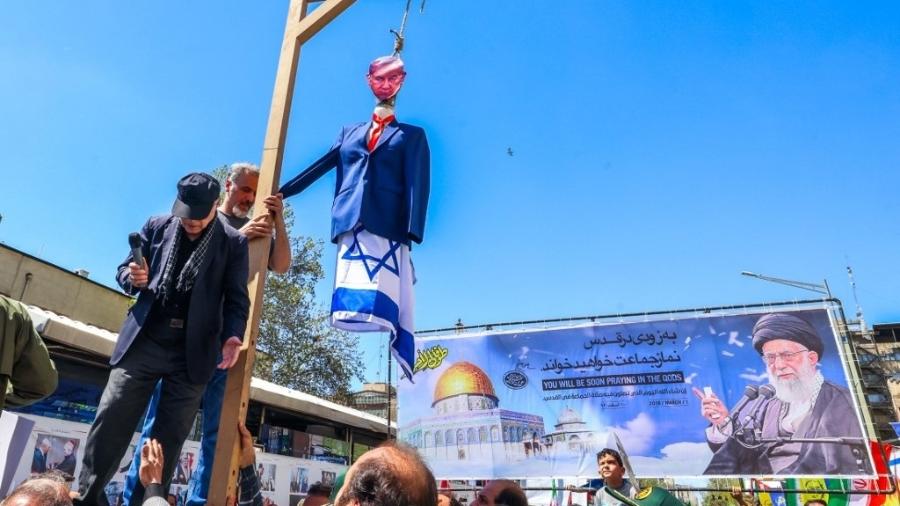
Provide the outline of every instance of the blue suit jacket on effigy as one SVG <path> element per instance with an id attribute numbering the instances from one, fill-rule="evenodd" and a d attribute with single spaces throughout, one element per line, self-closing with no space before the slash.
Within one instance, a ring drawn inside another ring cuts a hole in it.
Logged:
<path id="1" fill-rule="evenodd" d="M 370 153 L 367 147 L 368 122 L 343 127 L 335 143 L 327 153 L 279 189 L 285 198 L 298 194 L 331 169 L 337 167 L 337 180 L 332 211 L 332 241 L 336 242 L 340 234 L 352 230 L 359 222 L 371 233 L 408 245 L 412 241 L 422 243 L 430 185 L 430 153 L 423 128 L 394 121 L 386 126 L 375 148 Z"/>

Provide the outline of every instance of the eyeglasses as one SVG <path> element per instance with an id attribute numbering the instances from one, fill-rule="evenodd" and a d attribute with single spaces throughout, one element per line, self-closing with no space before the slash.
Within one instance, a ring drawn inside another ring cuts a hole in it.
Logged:
<path id="1" fill-rule="evenodd" d="M 388 82 L 391 84 L 397 84 L 402 81 L 405 76 L 405 73 L 401 73 L 388 76 L 378 76 L 368 75 L 368 79 L 374 83 L 380 85 Z"/>
<path id="2" fill-rule="evenodd" d="M 797 351 L 793 352 L 787 352 L 771 353 L 762 355 L 763 360 L 768 364 L 771 365 L 775 364 L 778 359 L 780 359 L 784 362 L 792 359 L 798 354 L 811 351 L 807 349 Z"/>

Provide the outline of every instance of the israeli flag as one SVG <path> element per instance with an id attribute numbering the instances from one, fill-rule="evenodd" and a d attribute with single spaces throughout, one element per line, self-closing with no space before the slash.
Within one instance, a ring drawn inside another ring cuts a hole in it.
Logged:
<path id="1" fill-rule="evenodd" d="M 411 381 L 415 353 L 414 332 L 414 298 L 413 285 L 416 280 L 408 246 L 370 233 L 358 225 L 353 231 L 342 234 L 339 238 L 335 286 L 332 301 L 332 327 L 353 332 L 371 332 L 386 331 L 391 333 L 391 351 L 406 377 Z"/>

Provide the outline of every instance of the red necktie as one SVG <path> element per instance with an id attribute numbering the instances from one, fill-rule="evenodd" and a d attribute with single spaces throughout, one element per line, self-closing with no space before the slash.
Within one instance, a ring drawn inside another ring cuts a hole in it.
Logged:
<path id="1" fill-rule="evenodd" d="M 372 132 L 371 137 L 368 143 L 368 148 L 370 152 L 374 149 L 378 141 L 384 130 L 385 126 L 395 119 L 395 115 L 390 115 L 382 119 L 380 119 L 377 115 L 373 115 L 373 122 L 374 126 Z"/>

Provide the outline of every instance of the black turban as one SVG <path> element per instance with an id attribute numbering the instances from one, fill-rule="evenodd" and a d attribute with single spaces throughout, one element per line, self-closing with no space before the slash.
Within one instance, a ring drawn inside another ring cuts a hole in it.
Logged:
<path id="1" fill-rule="evenodd" d="M 762 346 L 767 342 L 778 339 L 789 340 L 800 344 L 808 349 L 817 353 L 821 359 L 823 351 L 823 341 L 811 324 L 799 317 L 788 313 L 772 313 L 762 316 L 756 323 L 752 331 L 752 345 L 762 355 Z"/>

